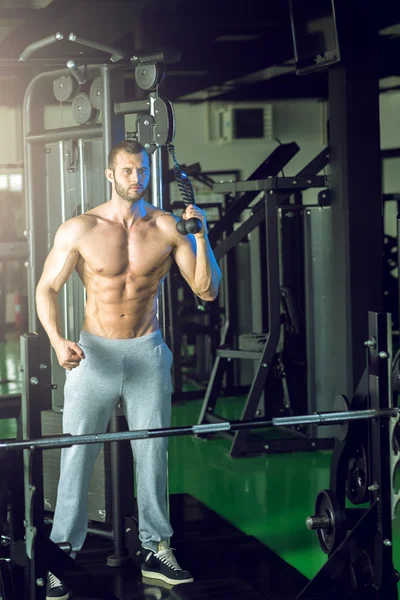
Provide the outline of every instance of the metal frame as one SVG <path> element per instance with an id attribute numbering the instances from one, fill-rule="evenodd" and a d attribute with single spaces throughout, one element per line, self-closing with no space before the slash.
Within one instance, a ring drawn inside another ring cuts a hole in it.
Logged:
<path id="1" fill-rule="evenodd" d="M 371 592 L 371 598 L 378 600 L 397 600 L 398 596 L 396 575 L 393 564 L 392 541 L 392 521 L 395 505 L 393 477 L 393 459 L 400 460 L 395 456 L 393 443 L 394 429 L 399 421 L 399 413 L 386 421 L 371 420 L 366 422 L 351 423 L 349 431 L 345 439 L 336 439 L 332 458 L 330 478 L 330 488 L 337 496 L 340 512 L 347 523 L 347 536 L 329 555 L 328 561 L 324 565 L 298 596 L 297 600 L 330 595 L 339 589 L 347 568 L 352 564 L 363 551 L 368 551 L 374 572 L 372 589 L 364 589 L 363 593 Z M 350 406 L 351 410 L 374 410 L 378 408 L 384 410 L 394 408 L 391 386 L 391 362 L 392 348 L 390 315 L 386 313 L 374 313 L 370 312 L 368 316 L 369 330 L 367 365 Z M 367 456 L 368 468 L 368 508 L 346 508 L 346 484 L 349 462 L 356 446 L 362 442 L 368 446 Z"/>
<path id="2" fill-rule="evenodd" d="M 247 359 L 259 361 L 241 416 L 241 420 L 251 419 L 256 415 L 270 369 L 277 350 L 281 330 L 280 311 L 281 297 L 279 263 L 278 209 L 286 203 L 293 192 L 299 192 L 313 187 L 323 188 L 328 185 L 328 177 L 315 175 L 325 167 L 329 160 L 329 150 L 325 149 L 294 177 L 270 177 L 266 179 L 241 182 L 214 184 L 215 192 L 227 193 L 245 192 L 241 198 L 234 203 L 219 225 L 219 230 L 226 231 L 231 227 L 232 232 L 215 247 L 214 253 L 217 260 L 224 258 L 236 245 L 265 220 L 266 300 L 267 317 L 266 321 L 267 337 L 264 347 L 261 352 L 248 352 L 224 347 L 232 345 L 232 324 L 228 321 L 225 326 L 199 417 L 198 423 L 217 423 L 225 420 L 214 413 L 220 392 L 223 378 L 232 359 Z M 291 435 L 290 439 L 266 439 L 250 440 L 247 432 L 236 433 L 226 432 L 222 434 L 233 442 L 229 452 L 233 458 L 249 454 L 328 448 L 332 446 L 332 440 L 328 439 L 315 440 L 301 431 L 290 430 Z M 241 210 L 245 209 L 251 201 L 261 191 L 265 192 L 263 199 L 254 206 L 252 215 L 233 231 L 233 224 Z"/>
<path id="3" fill-rule="evenodd" d="M 40 362 L 44 367 L 42 375 L 43 383 L 41 400 L 41 409 L 48 409 L 52 407 L 51 389 L 51 352 L 48 338 L 37 318 L 35 306 L 35 291 L 47 253 L 47 207 L 43 200 L 46 196 L 46 184 L 43 163 L 43 151 L 45 143 L 58 142 L 62 159 L 64 151 L 63 144 L 68 141 L 77 140 L 80 158 L 84 156 L 84 140 L 101 138 L 103 145 L 104 167 L 107 166 L 108 154 L 113 145 L 124 138 L 124 115 L 133 112 L 147 112 L 154 126 L 143 145 L 151 155 L 152 171 L 152 204 L 162 209 L 163 203 L 161 148 L 157 140 L 165 138 L 165 129 L 174 132 L 174 119 L 172 105 L 167 105 L 168 101 L 159 99 L 158 90 L 150 93 L 148 101 L 122 103 L 123 93 L 123 69 L 128 68 L 125 64 L 117 66 L 104 63 L 86 66 L 85 74 L 89 76 L 100 73 L 102 82 L 102 124 L 96 124 L 49 130 L 44 130 L 44 110 L 40 96 L 41 86 L 58 77 L 71 74 L 71 69 L 60 69 L 39 74 L 30 83 L 25 94 L 23 106 L 23 120 L 27 237 L 29 248 L 28 276 L 29 330 L 39 332 L 38 351 Z M 111 444 L 111 477 L 113 493 L 112 507 L 114 539 L 114 552 L 109 564 L 113 566 L 119 566 L 125 563 L 123 506 L 127 488 L 125 476 L 122 472 L 121 449 Z M 161 331 L 165 330 L 165 310 L 164 289 L 161 283 L 158 298 L 158 314 Z M 56 34 L 29 46 L 23 56 L 24 61 L 38 49 L 59 39 Z M 109 47 L 71 36 L 70 41 L 108 51 Z M 136 67 L 143 61 L 149 64 L 149 56 L 136 55 L 133 60 Z M 110 425 L 114 430 L 119 427 L 120 414 L 117 410 Z M 86 188 L 85 177 L 81 176 L 80 181 L 83 205 Z M 105 178 L 104 185 L 105 196 L 109 197 L 110 183 Z M 165 107 L 168 121 L 167 129 L 165 114 L 159 116 L 161 102 Z M 163 52 L 152 56 L 153 60 L 163 61 Z M 164 135 L 157 135 L 158 119 Z M 156 69 L 162 68 L 157 62 Z"/>
<path id="4" fill-rule="evenodd" d="M 394 407 L 391 389 L 391 329 L 390 314 L 369 312 L 369 330 L 367 367 L 351 403 L 350 410 L 245 422 L 241 421 L 128 432 L 40 438 L 40 396 L 43 389 L 42 372 L 38 360 L 38 334 L 25 334 L 21 340 L 24 375 L 24 384 L 21 409 L 23 441 L 2 443 L 3 451 L 12 452 L 18 459 L 17 448 L 24 448 L 24 470 L 20 464 L 12 481 L 11 516 L 11 563 L 15 574 L 22 573 L 15 581 L 20 595 L 29 590 L 30 600 L 43 600 L 45 596 L 45 572 L 49 570 L 64 580 L 70 589 L 79 595 L 95 595 L 106 600 L 115 600 L 115 596 L 99 587 L 98 582 L 64 553 L 69 550 L 65 544 L 54 544 L 42 534 L 43 520 L 42 475 L 41 467 L 42 449 L 79 443 L 93 443 L 165 436 L 173 436 L 232 431 L 240 433 L 248 429 L 309 423 L 322 425 L 346 423 L 346 429 L 339 429 L 331 464 L 330 489 L 338 497 L 339 507 L 335 518 L 345 519 L 347 535 L 332 550 L 325 565 L 297 596 L 297 600 L 319 597 L 346 592 L 346 570 L 364 551 L 368 551 L 373 569 L 373 582 L 361 590 L 374 600 L 394 600 L 398 599 L 396 575 L 393 564 L 392 545 L 392 522 L 396 500 L 393 488 L 393 476 L 394 460 L 400 461 L 394 450 L 393 440 L 394 430 L 400 420 L 400 410 Z M 345 490 L 349 459 L 355 444 L 362 439 L 368 442 L 368 508 L 345 508 Z M 82 589 L 75 576 L 77 572 L 85 575 L 86 589 Z M 24 512 L 26 517 L 23 527 L 21 516 Z M 21 499 L 25 505 L 21 513 Z M 20 490 L 23 481 L 24 493 Z"/>

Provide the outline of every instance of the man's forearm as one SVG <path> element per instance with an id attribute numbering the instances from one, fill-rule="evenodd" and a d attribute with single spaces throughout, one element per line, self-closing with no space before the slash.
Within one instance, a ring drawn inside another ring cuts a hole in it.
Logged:
<path id="1" fill-rule="evenodd" d="M 46 289 L 38 287 L 36 293 L 36 304 L 38 317 L 44 328 L 50 340 L 50 343 L 53 345 L 62 337 L 60 319 L 60 310 L 58 302 L 58 295 L 56 291 L 46 288 Z"/>
<path id="2" fill-rule="evenodd" d="M 212 250 L 209 241 L 207 234 L 205 237 L 196 238 L 196 244 L 197 248 L 196 253 L 196 264 L 194 280 L 194 287 L 198 296 L 205 300 L 214 300 L 218 293 L 218 289 L 221 277 L 221 273 L 219 267 Z"/>

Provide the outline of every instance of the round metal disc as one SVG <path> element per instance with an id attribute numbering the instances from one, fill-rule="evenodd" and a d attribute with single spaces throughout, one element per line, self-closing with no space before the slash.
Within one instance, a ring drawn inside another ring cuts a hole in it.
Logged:
<path id="1" fill-rule="evenodd" d="M 98 115 L 98 111 L 92 107 L 89 96 L 85 93 L 81 92 L 82 93 L 77 94 L 73 101 L 72 106 L 72 114 L 75 121 L 80 124 L 84 124 L 95 121 Z"/>
<path id="2" fill-rule="evenodd" d="M 149 64 L 147 65 L 138 65 L 135 70 L 135 79 L 137 84 L 141 89 L 150 91 L 155 89 L 161 82 L 164 76 L 165 71 L 162 66 L 154 64 Z"/>
<path id="3" fill-rule="evenodd" d="M 102 109 L 103 103 L 103 98 L 102 81 L 101 77 L 96 77 L 98 78 L 94 79 L 90 87 L 89 95 L 91 103 L 94 108 L 98 110 Z"/>
<path id="4" fill-rule="evenodd" d="M 61 76 L 53 82 L 53 92 L 56 99 L 61 102 L 67 102 L 72 101 L 76 88 L 76 83 L 77 83 L 73 77 L 69 75 L 65 76 Z"/>
<path id="5" fill-rule="evenodd" d="M 368 465 L 365 447 L 361 442 L 350 454 L 347 471 L 346 488 L 346 494 L 349 501 L 356 505 L 362 504 L 368 501 Z"/>
<path id="6" fill-rule="evenodd" d="M 325 529 L 320 529 L 316 531 L 320 546 L 324 553 L 329 554 L 342 542 L 346 535 L 345 520 L 343 512 L 340 508 L 336 495 L 332 490 L 327 489 L 320 492 L 317 497 L 315 507 L 315 516 L 320 517 L 327 517 L 329 521 L 329 526 Z"/>

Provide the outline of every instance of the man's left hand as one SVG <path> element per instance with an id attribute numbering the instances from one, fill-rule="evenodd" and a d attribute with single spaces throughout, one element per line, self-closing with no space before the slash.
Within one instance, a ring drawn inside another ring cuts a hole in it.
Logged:
<path id="1" fill-rule="evenodd" d="M 197 238 L 203 238 L 207 235 L 208 231 L 205 211 L 193 204 L 189 204 L 182 215 L 183 220 L 187 220 L 191 218 L 198 218 L 202 223 L 202 227 L 201 231 L 193 235 Z"/>

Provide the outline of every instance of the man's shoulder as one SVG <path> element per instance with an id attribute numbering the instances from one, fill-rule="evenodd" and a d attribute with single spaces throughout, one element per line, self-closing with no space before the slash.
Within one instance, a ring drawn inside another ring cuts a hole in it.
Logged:
<path id="1" fill-rule="evenodd" d="M 158 209 L 154 214 L 155 223 L 158 230 L 163 234 L 169 237 L 173 242 L 178 235 L 176 228 L 176 224 L 179 219 L 173 214 L 164 210 Z"/>
<path id="2" fill-rule="evenodd" d="M 95 226 L 96 222 L 95 218 L 90 218 L 87 214 L 83 214 L 70 218 L 61 224 L 57 232 L 57 237 L 60 242 L 64 241 L 72 243 L 78 242 L 81 238 Z"/>

